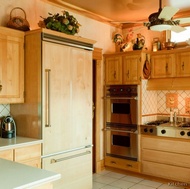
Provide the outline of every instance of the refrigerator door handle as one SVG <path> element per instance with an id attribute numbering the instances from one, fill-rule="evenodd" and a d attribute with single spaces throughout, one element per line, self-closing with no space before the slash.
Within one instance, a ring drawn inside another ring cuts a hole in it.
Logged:
<path id="1" fill-rule="evenodd" d="M 74 158 L 86 155 L 91 153 L 91 151 L 87 150 L 88 151 L 77 154 L 66 157 L 61 158 L 57 159 L 51 159 L 51 162 L 50 160 L 51 164 L 63 161 Z"/>
<path id="2" fill-rule="evenodd" d="M 45 123 L 45 127 L 51 127 L 50 122 L 50 71 L 52 70 L 48 69 L 45 69 L 46 75 L 46 82 L 45 86 L 46 86 L 45 93 L 46 97 L 45 100 L 46 106 L 45 115 L 46 113 L 45 119 L 46 119 Z"/>

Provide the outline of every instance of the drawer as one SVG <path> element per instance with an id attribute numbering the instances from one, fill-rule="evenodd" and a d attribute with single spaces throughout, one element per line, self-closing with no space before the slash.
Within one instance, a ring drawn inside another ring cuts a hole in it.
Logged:
<path id="1" fill-rule="evenodd" d="M 34 167 L 39 168 L 41 168 L 41 158 L 35 158 L 37 159 L 32 159 L 24 161 L 21 161 L 20 163 Z"/>
<path id="2" fill-rule="evenodd" d="M 158 151 L 151 150 L 145 149 L 143 149 L 141 154 L 142 160 L 144 160 L 154 162 L 161 163 L 169 165 L 173 165 L 178 166 L 190 168 L 190 155 L 186 155 L 182 154 L 173 153 Z"/>
<path id="3" fill-rule="evenodd" d="M 112 157 L 106 156 L 105 159 L 105 165 L 108 166 L 120 169 L 129 170 L 135 172 L 140 172 L 140 163 L 135 161 L 133 161 L 122 159 Z"/>
<path id="4" fill-rule="evenodd" d="M 166 139 L 158 137 L 143 137 L 142 135 L 141 141 L 142 149 L 149 149 L 162 151 L 178 153 L 185 154 L 189 154 L 190 156 L 190 148 L 189 141 L 183 141 L 179 139 Z"/>
<path id="5" fill-rule="evenodd" d="M 15 158 L 14 161 L 19 162 L 20 162 L 30 159 L 34 158 L 41 157 L 41 144 L 35 144 L 37 145 L 33 145 L 19 148 L 14 149 Z"/>
<path id="6" fill-rule="evenodd" d="M 13 149 L 9 149 L 11 150 L 6 150 L 0 151 L 0 158 L 1 158 L 13 161 Z"/>
<path id="7" fill-rule="evenodd" d="M 170 165 L 166 165 L 158 163 L 152 162 L 142 161 L 142 173 L 149 175 L 158 177 L 171 180 L 179 181 L 187 183 L 190 183 L 190 169 L 188 168 L 179 167 Z"/>

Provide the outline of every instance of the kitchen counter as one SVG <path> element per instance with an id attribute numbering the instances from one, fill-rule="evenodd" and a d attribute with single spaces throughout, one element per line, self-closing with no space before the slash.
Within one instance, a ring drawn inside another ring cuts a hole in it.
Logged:
<path id="1" fill-rule="evenodd" d="M 31 138 L 23 137 L 16 136 L 18 137 L 11 138 L 13 139 L 4 138 L 0 138 L 0 151 L 4 150 L 8 150 L 9 149 L 21 147 L 37 144 L 39 144 L 43 142 L 43 140 Z"/>
<path id="2" fill-rule="evenodd" d="M 0 188 L 7 189 L 16 189 L 35 188 L 41 188 L 42 186 L 52 182 L 61 178 L 61 175 L 59 174 L 48 171 L 42 169 L 36 168 L 22 164 L 7 160 L 3 159 L 0 159 L 0 170 L 1 168 L 0 175 L 0 181 L 1 185 Z"/>

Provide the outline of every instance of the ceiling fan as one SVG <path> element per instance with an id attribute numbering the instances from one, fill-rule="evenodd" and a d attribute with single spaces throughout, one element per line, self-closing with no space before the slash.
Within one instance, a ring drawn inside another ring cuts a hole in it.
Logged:
<path id="1" fill-rule="evenodd" d="M 180 10 L 178 8 L 172 7 L 167 6 L 162 9 L 162 0 L 159 0 L 159 8 L 158 12 L 153 13 L 148 17 L 149 21 L 150 22 L 144 22 L 143 25 L 147 27 L 149 30 L 158 31 L 171 30 L 175 32 L 180 32 L 185 30 L 185 28 L 180 26 L 179 24 L 183 23 L 187 23 L 190 22 L 190 18 L 179 19 L 175 19 L 171 18 Z"/>

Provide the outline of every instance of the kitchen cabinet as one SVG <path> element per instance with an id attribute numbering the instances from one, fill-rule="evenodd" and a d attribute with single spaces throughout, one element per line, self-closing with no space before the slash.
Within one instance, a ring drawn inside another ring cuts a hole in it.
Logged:
<path id="1" fill-rule="evenodd" d="M 189 140 L 171 139 L 167 138 L 155 137 L 143 136 L 142 134 L 141 139 L 141 147 L 142 173 L 145 174 L 158 177 L 181 182 L 190 183 L 190 163 L 189 165 L 190 159 L 190 151 Z"/>
<path id="2" fill-rule="evenodd" d="M 9 149 L 11 150 L 6 150 L 0 151 L 0 158 L 1 158 L 13 161 L 13 157 L 14 159 L 13 154 L 13 149 Z"/>
<path id="3" fill-rule="evenodd" d="M 107 156 L 105 158 L 105 166 L 112 167 L 114 168 L 126 170 L 136 172 L 140 172 L 140 163 L 138 162 L 124 159 L 118 158 Z"/>
<path id="4" fill-rule="evenodd" d="M 42 168 L 51 171 L 55 170 L 57 173 L 61 173 L 62 177 L 59 183 L 67 183 L 67 188 L 73 188 L 72 182 L 67 182 L 68 178 L 66 173 L 72 172 L 74 176 L 73 180 L 79 180 L 77 188 L 92 188 L 92 175 L 91 166 L 88 162 L 92 160 L 91 150 L 87 155 L 80 156 L 80 160 L 79 164 L 83 163 L 83 167 L 91 167 L 86 170 L 85 174 L 81 174 L 82 167 L 78 170 L 70 165 L 76 165 L 75 158 L 62 162 L 52 163 L 50 167 L 49 163 L 44 163 L 48 158 L 57 160 L 57 155 L 67 153 L 67 156 L 77 156 L 81 149 L 90 149 L 92 146 L 92 52 L 95 41 L 77 36 L 68 35 L 63 33 L 45 29 L 40 29 L 32 31 L 26 32 L 25 39 L 25 80 L 26 84 L 25 91 L 25 103 L 18 105 L 10 105 L 11 113 L 17 123 L 17 134 L 23 136 L 43 139 L 42 150 Z M 55 188 L 63 188 L 58 184 Z M 89 161 L 85 161 L 87 156 Z M 90 176 L 86 177 L 87 173 Z"/>
<path id="5" fill-rule="evenodd" d="M 24 147 L 20 147 L 11 149 L 5 150 L 0 151 L 0 158 L 1 158 L 17 162 L 28 165 L 34 167 L 41 168 L 41 144 L 37 144 L 33 145 L 29 145 Z"/>
<path id="6" fill-rule="evenodd" d="M 122 57 L 120 56 L 116 56 L 112 57 L 107 57 L 105 60 L 105 68 L 106 72 L 105 77 L 106 75 L 105 81 L 106 79 L 106 84 L 121 84 L 122 82 Z"/>
<path id="7" fill-rule="evenodd" d="M 143 68 L 143 64 L 145 61 L 147 52 L 137 51 L 133 51 L 131 52 L 118 53 L 110 54 L 104 54 L 105 64 L 105 83 L 106 85 L 117 84 L 140 84 L 143 77 L 142 72 Z"/>
<path id="8" fill-rule="evenodd" d="M 177 59 L 176 57 L 176 71 L 177 69 L 176 76 L 179 77 L 190 77 L 190 53 L 189 51 L 186 51 L 182 52 L 178 52 L 176 55 Z"/>
<path id="9" fill-rule="evenodd" d="M 166 53 L 153 53 L 151 56 L 151 78 L 157 78 L 174 77 L 175 75 L 175 68 L 176 70 L 175 61 L 175 54 L 173 53 L 168 53 L 164 52 Z"/>
<path id="10" fill-rule="evenodd" d="M 24 102 L 24 32 L 4 27 L 0 27 L 0 104 L 22 103 Z"/>

